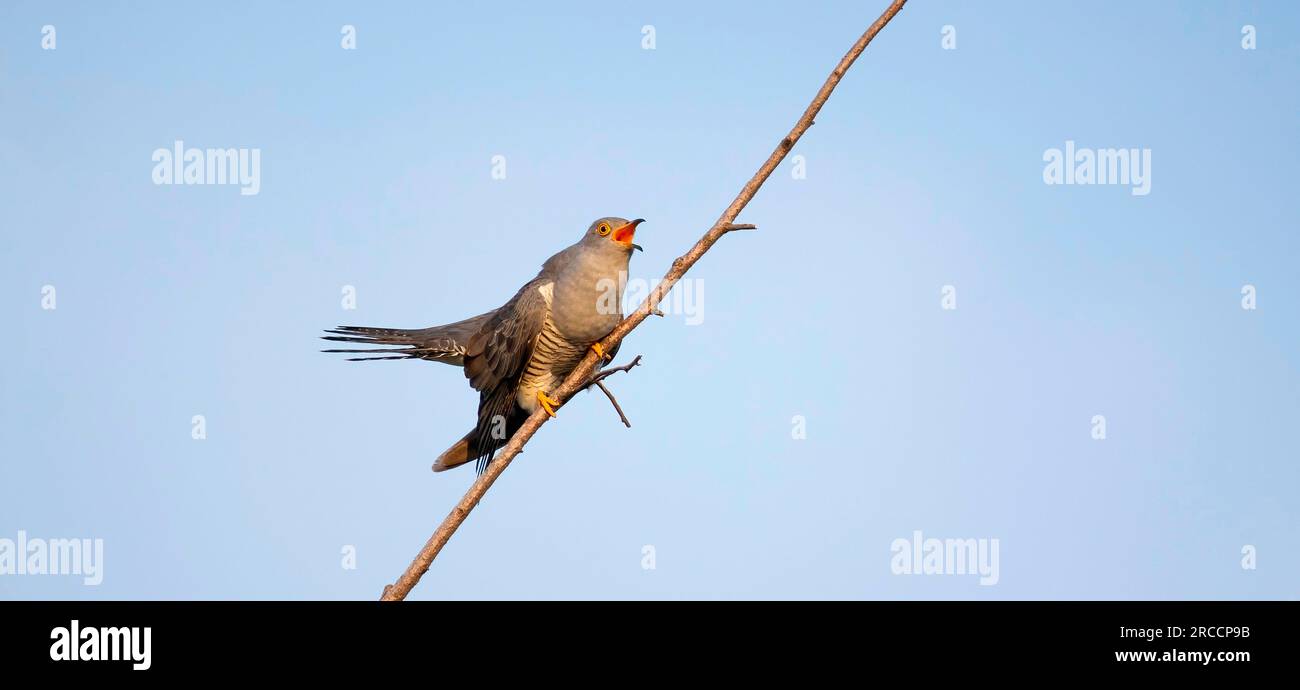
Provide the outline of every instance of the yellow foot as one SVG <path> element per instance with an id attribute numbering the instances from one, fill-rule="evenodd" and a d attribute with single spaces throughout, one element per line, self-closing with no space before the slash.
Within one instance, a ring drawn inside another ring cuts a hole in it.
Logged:
<path id="1" fill-rule="evenodd" d="M 608 361 L 613 358 L 606 354 L 606 353 L 598 341 L 597 343 L 592 343 L 591 348 L 598 356 L 602 361 Z"/>
<path id="2" fill-rule="evenodd" d="M 544 391 L 537 391 L 537 401 L 553 419 L 556 415 L 553 406 L 559 406 L 560 402 L 551 398 Z"/>

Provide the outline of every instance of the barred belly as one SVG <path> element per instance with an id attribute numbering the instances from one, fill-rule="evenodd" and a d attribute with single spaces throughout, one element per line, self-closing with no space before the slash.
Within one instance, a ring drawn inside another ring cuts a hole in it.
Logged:
<path id="1" fill-rule="evenodd" d="M 543 392 L 551 396 L 585 355 L 591 343 L 571 343 L 560 335 L 551 318 L 548 316 L 538 337 L 530 359 L 517 389 L 517 402 L 521 408 L 531 413 L 537 406 L 537 392 Z"/>

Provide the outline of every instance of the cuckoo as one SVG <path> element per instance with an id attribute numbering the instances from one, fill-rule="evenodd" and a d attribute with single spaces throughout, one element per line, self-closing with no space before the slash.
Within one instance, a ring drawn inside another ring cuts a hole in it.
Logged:
<path id="1" fill-rule="evenodd" d="M 591 348 L 604 360 L 612 359 L 618 349 L 604 353 L 598 343 L 623 319 L 622 304 L 630 255 L 642 247 L 632 242 L 638 225 L 645 221 L 606 216 L 592 223 L 579 241 L 547 259 L 536 277 L 524 285 L 503 307 L 454 323 L 422 329 L 403 329 L 345 326 L 327 331 L 326 340 L 397 347 L 380 349 L 330 349 L 323 352 L 363 354 L 348 361 L 420 359 L 462 366 L 470 384 L 480 394 L 476 426 L 437 458 L 432 467 L 437 473 L 475 460 L 481 473 L 497 451 L 539 405 L 553 417 L 559 403 L 550 396 Z"/>

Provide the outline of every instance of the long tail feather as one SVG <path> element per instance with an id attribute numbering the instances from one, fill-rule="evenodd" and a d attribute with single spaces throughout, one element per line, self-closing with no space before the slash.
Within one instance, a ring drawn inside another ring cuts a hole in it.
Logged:
<path id="1" fill-rule="evenodd" d="M 470 442 L 476 432 L 472 429 L 468 434 L 441 454 L 435 461 L 432 467 L 433 472 L 441 472 L 467 463 L 473 459 L 470 455 Z"/>
<path id="2" fill-rule="evenodd" d="M 375 355 L 375 356 L 348 358 L 348 361 L 360 361 L 414 359 L 422 359 L 462 366 L 467 340 L 479 330 L 493 313 L 488 313 L 451 324 L 422 329 L 403 329 L 356 326 L 340 326 L 334 329 L 326 329 L 327 336 L 321 338 L 328 341 L 378 346 L 382 345 L 399 346 L 394 348 L 356 349 L 327 349 L 321 351 L 328 353 Z"/>

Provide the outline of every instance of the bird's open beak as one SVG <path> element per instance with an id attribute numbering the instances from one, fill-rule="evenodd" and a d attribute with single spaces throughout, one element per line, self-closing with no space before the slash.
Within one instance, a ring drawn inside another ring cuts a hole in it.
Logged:
<path id="1" fill-rule="evenodd" d="M 618 243 L 630 247 L 634 250 L 642 250 L 642 246 L 632 243 L 636 229 L 639 224 L 644 222 L 644 219 L 636 219 L 614 231 L 613 240 Z"/>

